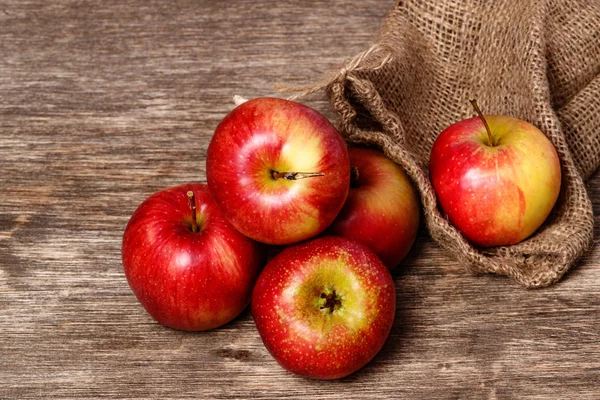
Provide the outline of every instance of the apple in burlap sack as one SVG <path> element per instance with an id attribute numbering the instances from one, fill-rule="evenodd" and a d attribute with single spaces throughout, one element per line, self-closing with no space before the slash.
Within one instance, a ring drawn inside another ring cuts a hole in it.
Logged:
<path id="1" fill-rule="evenodd" d="M 471 100 L 479 116 L 458 122 L 445 129 L 434 142 L 430 159 L 430 175 L 440 206 L 454 225 L 474 245 L 485 247 L 516 244 L 533 234 L 547 218 L 557 200 L 561 184 L 561 168 L 557 153 L 553 145 L 541 131 L 527 122 L 509 116 L 483 115 L 473 100 Z"/>

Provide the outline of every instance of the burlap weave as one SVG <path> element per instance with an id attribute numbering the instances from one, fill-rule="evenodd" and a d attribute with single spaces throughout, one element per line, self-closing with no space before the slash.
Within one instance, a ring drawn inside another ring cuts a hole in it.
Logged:
<path id="1" fill-rule="evenodd" d="M 350 60 L 341 70 L 323 82 L 332 104 L 341 117 L 341 130 L 351 142 L 377 145 L 390 158 L 402 166 L 413 179 L 420 192 L 427 228 L 434 239 L 472 273 L 494 273 L 508 276 L 528 288 L 547 286 L 559 280 L 591 246 L 593 237 L 593 212 L 584 182 L 600 164 L 600 0 L 448 0 L 418 1 L 398 1 L 386 18 L 374 46 Z M 548 136 L 555 146 L 561 159 L 563 180 L 560 199 L 549 219 L 532 237 L 516 245 L 480 250 L 471 246 L 438 209 L 434 192 L 428 176 L 429 155 L 436 136 L 452 123 L 475 115 L 468 100 L 475 97 L 484 113 L 514 116 L 534 124 Z"/>

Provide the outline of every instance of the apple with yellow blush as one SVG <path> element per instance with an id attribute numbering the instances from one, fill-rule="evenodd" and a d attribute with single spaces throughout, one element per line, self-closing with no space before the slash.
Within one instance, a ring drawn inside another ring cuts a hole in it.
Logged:
<path id="1" fill-rule="evenodd" d="M 561 185 L 561 168 L 557 151 L 549 139 L 536 127 L 528 122 L 507 116 L 482 114 L 474 100 L 471 100 L 479 116 L 455 123 L 440 133 L 433 145 L 430 157 L 430 176 L 440 207 L 447 215 L 451 223 L 474 245 L 484 247 L 516 244 L 532 235 L 548 217 L 558 198 Z"/>
<path id="2" fill-rule="evenodd" d="M 345 142 L 339 133 L 322 114 L 302 104 L 282 99 L 265 97 L 251 100 L 240 104 L 219 123 L 209 144 L 206 165 L 207 183 L 215 199 L 227 218 L 238 231 L 255 240 L 268 244 L 283 245 L 302 241 L 317 235 L 330 225 L 343 206 L 349 190 L 350 170 L 348 151 Z"/>
<path id="3" fill-rule="evenodd" d="M 253 290 L 251 304 L 252 313 L 257 329 L 266 348 L 282 367 L 295 374 L 314 379 L 338 379 L 353 373 L 364 366 L 381 350 L 389 335 L 394 321 L 396 309 L 396 296 L 394 282 L 389 271 L 373 251 L 363 244 L 347 238 L 332 236 L 324 236 L 286 248 L 269 262 L 261 273 Z"/>

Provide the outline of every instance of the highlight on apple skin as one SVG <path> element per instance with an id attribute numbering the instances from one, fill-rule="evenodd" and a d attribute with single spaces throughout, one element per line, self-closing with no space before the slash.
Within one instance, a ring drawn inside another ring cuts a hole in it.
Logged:
<path id="1" fill-rule="evenodd" d="M 366 365 L 382 348 L 389 334 L 395 318 L 396 298 L 394 283 L 388 269 L 368 247 L 356 241 L 341 237 L 325 236 L 286 248 L 271 260 L 259 276 L 252 295 L 251 310 L 259 333 L 267 349 L 280 365 L 291 372 L 305 377 L 319 379 L 336 379 L 349 375 Z"/>
<path id="2" fill-rule="evenodd" d="M 124 271 L 131 289 L 150 316 L 163 325 L 176 329 L 190 331 L 201 331 L 216 328 L 232 320 L 248 306 L 254 282 L 265 262 L 265 250 L 262 245 L 240 234 L 225 218 L 215 203 L 205 184 L 186 184 L 159 191 L 148 198 L 134 212 L 125 229 L 122 246 L 122 259 Z M 197 212 L 194 220 L 192 204 Z"/>
<path id="3" fill-rule="evenodd" d="M 347 146 L 340 134 L 326 118 L 315 110 L 296 102 L 274 98 L 257 98 L 239 105 L 219 123 L 209 145 L 207 153 L 207 181 L 217 203 L 233 226 L 243 234 L 263 243 L 281 245 L 294 243 L 314 237 L 329 226 L 341 209 L 349 191 L 350 169 Z"/>
<path id="4" fill-rule="evenodd" d="M 526 122 L 512 117 L 495 115 L 482 115 L 455 123 L 443 131 L 434 142 L 430 158 L 430 177 L 441 208 L 455 227 L 474 245 L 484 247 L 516 244 L 532 235 L 548 217 L 558 198 L 561 185 L 561 169 L 558 154 L 549 139 L 536 127 Z"/>

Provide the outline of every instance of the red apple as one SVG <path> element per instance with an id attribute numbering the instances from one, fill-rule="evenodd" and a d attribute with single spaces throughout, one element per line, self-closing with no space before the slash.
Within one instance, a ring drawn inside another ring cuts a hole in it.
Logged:
<path id="1" fill-rule="evenodd" d="M 415 240 L 419 228 L 420 206 L 418 196 L 409 178 L 401 168 L 381 153 L 371 149 L 351 147 L 349 153 L 352 170 L 349 194 L 344 206 L 328 232 L 357 240 L 370 247 L 391 270 L 397 266 L 410 250 Z"/>
<path id="2" fill-rule="evenodd" d="M 143 202 L 132 216 L 124 232 L 122 250 L 122 258 L 125 274 L 132 290 L 146 310 L 157 322 L 172 328 L 191 331 L 208 330 L 225 324 L 237 316 L 249 303 L 253 285 L 265 260 L 265 252 L 262 246 L 236 231 L 226 219 L 215 203 L 205 184 L 186 184 L 157 192 Z"/>
<path id="3" fill-rule="evenodd" d="M 451 222 L 472 244 L 483 247 L 514 244 L 523 240 L 536 231 L 549 215 L 558 197 L 561 184 L 561 168 L 556 150 L 547 137 L 536 127 L 524 121 L 507 116 L 491 115 L 483 116 L 473 101 L 474 105 L 480 116 L 455 123 L 440 134 L 434 143 L 430 158 L 430 175 L 440 206 Z"/>
<path id="4" fill-rule="evenodd" d="M 390 272 L 371 249 L 356 241 L 341 237 L 325 236 L 287 248 L 269 262 L 259 277 L 253 291 L 251 309 L 259 333 L 267 349 L 283 368 L 305 377 L 321 379 L 336 379 L 349 375 L 364 366 L 380 351 L 388 336 L 395 317 L 395 288 Z"/>
<path id="5" fill-rule="evenodd" d="M 342 207 L 349 189 L 350 167 L 346 145 L 341 136 L 326 118 L 316 111 L 299 103 L 275 98 L 258 98 L 241 104 L 222 120 L 216 129 L 207 151 L 207 181 L 215 199 L 230 222 L 243 234 L 258 241 L 270 244 L 287 244 L 305 240 L 322 232 L 334 219 Z"/>

